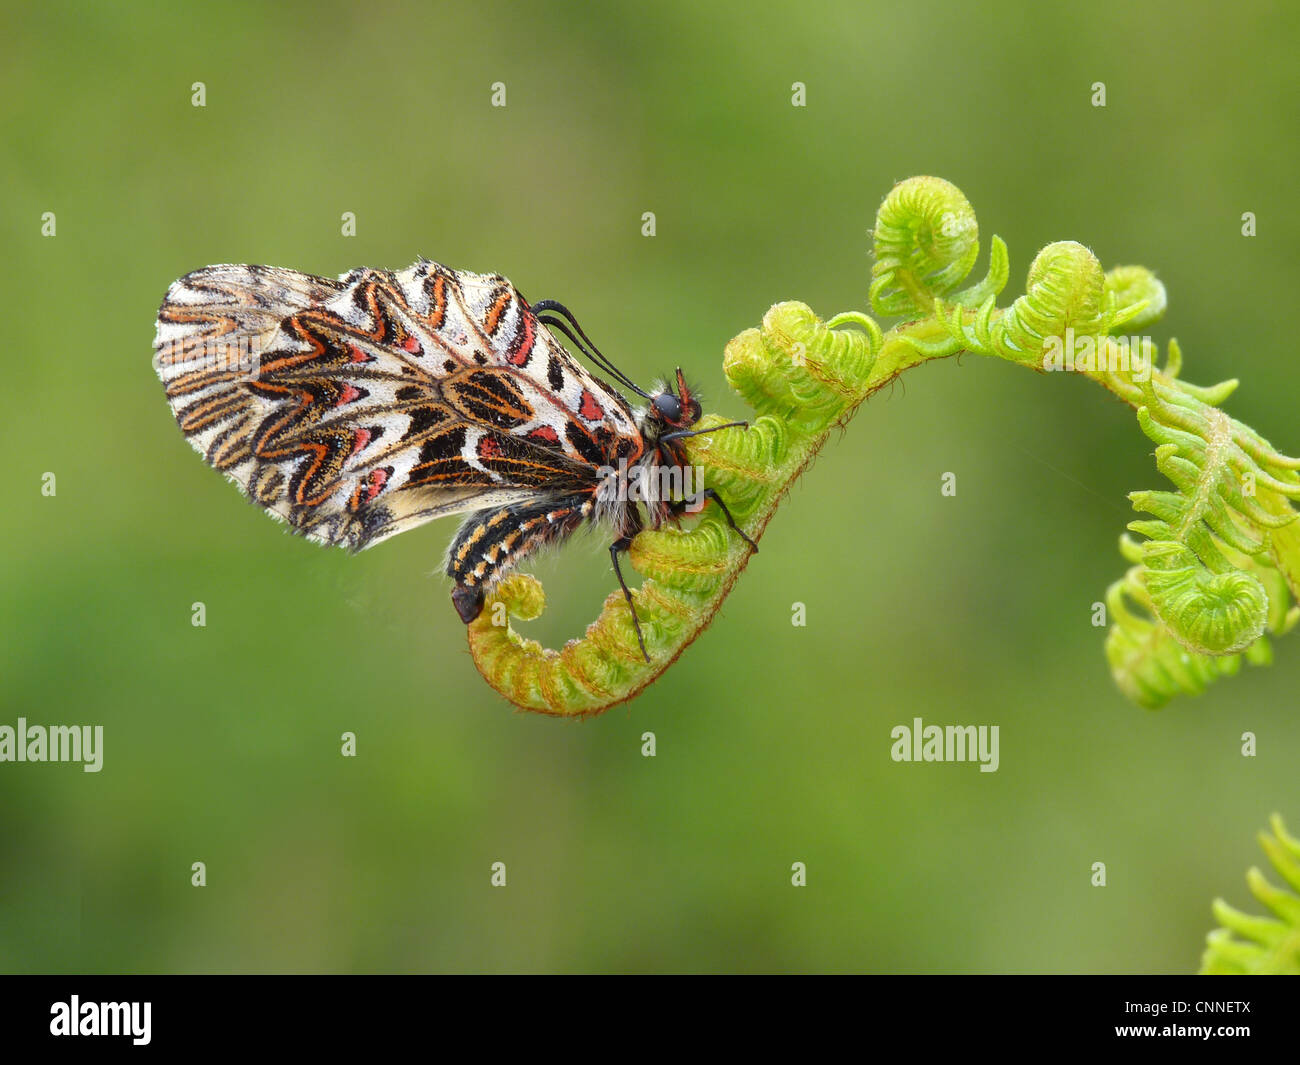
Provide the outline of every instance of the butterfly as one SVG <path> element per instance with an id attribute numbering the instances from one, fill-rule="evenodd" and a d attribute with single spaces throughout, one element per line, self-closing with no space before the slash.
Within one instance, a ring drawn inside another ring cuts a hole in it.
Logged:
<path id="1" fill-rule="evenodd" d="M 675 499 L 672 487 L 685 484 L 687 437 L 746 422 L 694 429 L 701 416 L 699 397 L 678 369 L 671 382 L 644 391 L 601 354 L 566 307 L 549 299 L 531 306 L 504 276 L 458 271 L 423 259 L 403 271 L 358 268 L 334 280 L 291 270 L 253 265 L 213 265 L 191 272 L 171 285 L 158 313 L 154 362 L 178 425 L 207 462 L 238 484 L 252 501 L 309 539 L 358 551 L 433 519 L 469 512 L 446 553 L 454 607 L 466 625 L 479 616 L 491 586 L 527 557 L 592 522 L 612 527 L 611 562 L 630 609 L 642 655 L 650 661 L 633 601 L 618 560 L 642 528 L 657 528 L 713 501 L 752 550 L 758 550 L 711 488 Z M 645 402 L 635 410 L 619 391 L 578 362 L 550 330 L 561 333 L 601 371 Z"/>

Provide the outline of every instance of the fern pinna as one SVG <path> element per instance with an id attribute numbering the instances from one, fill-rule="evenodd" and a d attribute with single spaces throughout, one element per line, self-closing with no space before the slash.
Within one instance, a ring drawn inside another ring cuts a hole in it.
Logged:
<path id="1" fill-rule="evenodd" d="M 1271 818 L 1272 835 L 1260 833 L 1259 841 L 1272 865 L 1287 886 L 1280 888 L 1271 882 L 1256 868 L 1250 869 L 1246 877 L 1252 893 L 1275 917 L 1256 917 L 1237 911 L 1221 899 L 1214 900 L 1213 913 L 1221 926 L 1207 935 L 1207 948 L 1203 956 L 1201 971 L 1202 975 L 1300 975 L 1300 841 L 1289 835 L 1279 814 Z"/>

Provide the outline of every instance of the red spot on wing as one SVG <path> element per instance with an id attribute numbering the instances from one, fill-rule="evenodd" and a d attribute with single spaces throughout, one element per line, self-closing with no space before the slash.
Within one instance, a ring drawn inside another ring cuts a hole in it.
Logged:
<path id="1" fill-rule="evenodd" d="M 348 344 L 351 363 L 361 363 L 373 361 L 372 357 L 363 352 L 356 344 Z"/>
<path id="2" fill-rule="evenodd" d="M 343 391 L 338 400 L 336 405 L 341 406 L 355 401 L 361 394 L 359 390 L 348 382 L 344 387 Z"/>
<path id="3" fill-rule="evenodd" d="M 486 435 L 480 440 L 478 447 L 478 453 L 481 459 L 496 459 L 501 457 L 502 451 L 500 444 L 494 437 Z"/>
<path id="4" fill-rule="evenodd" d="M 349 502 L 350 509 L 354 512 L 364 505 L 372 501 L 385 486 L 392 472 L 392 467 L 386 467 L 373 470 L 363 479 L 358 482 Z"/>
<path id="5" fill-rule="evenodd" d="M 602 419 L 605 413 L 604 409 L 589 390 L 584 389 L 581 395 L 578 411 L 583 418 L 589 421 L 594 421 Z"/>
<path id="6" fill-rule="evenodd" d="M 361 428 L 356 430 L 354 437 L 354 442 L 351 454 L 355 455 L 367 446 L 372 438 L 372 434 L 370 430 L 366 428 Z"/>
<path id="7" fill-rule="evenodd" d="M 527 433 L 525 438 L 553 444 L 559 444 L 559 436 L 555 429 L 548 425 L 544 425 L 537 428 Z"/>
<path id="8" fill-rule="evenodd" d="M 419 340 L 416 336 L 412 335 L 406 338 L 401 345 L 402 349 L 411 354 L 421 354 L 423 350 Z"/>
<path id="9" fill-rule="evenodd" d="M 517 335 L 517 343 L 507 356 L 507 362 L 517 367 L 521 367 L 526 364 L 533 348 L 535 339 L 534 317 L 530 314 L 525 313 L 520 316 L 522 325 L 521 331 Z"/>
<path id="10" fill-rule="evenodd" d="M 388 469 L 380 468 L 371 471 L 368 477 L 366 487 L 366 502 L 372 501 L 382 489 L 388 480 L 389 474 Z"/>

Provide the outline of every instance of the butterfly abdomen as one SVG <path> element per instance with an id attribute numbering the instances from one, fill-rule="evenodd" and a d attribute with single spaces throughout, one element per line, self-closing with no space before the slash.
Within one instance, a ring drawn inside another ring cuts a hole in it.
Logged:
<path id="1" fill-rule="evenodd" d="M 473 514 L 460 528 L 448 551 L 446 573 L 457 583 L 452 598 L 462 619 L 467 623 L 479 615 L 485 590 L 507 570 L 545 546 L 565 539 L 592 516 L 595 507 L 593 493 L 586 492 L 572 496 L 523 502 Z"/>

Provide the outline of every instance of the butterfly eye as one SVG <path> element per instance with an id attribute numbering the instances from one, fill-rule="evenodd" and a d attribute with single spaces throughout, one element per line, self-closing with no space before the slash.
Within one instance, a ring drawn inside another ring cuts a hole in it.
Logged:
<path id="1" fill-rule="evenodd" d="M 681 404 L 678 398 L 670 393 L 661 393 L 653 398 L 653 404 L 657 411 L 664 420 L 671 424 L 676 424 L 680 421 L 682 414 Z"/>

